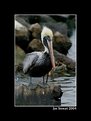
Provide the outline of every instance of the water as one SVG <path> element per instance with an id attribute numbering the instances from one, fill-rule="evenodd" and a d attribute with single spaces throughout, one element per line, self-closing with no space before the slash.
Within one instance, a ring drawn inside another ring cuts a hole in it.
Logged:
<path id="1" fill-rule="evenodd" d="M 76 97 L 77 99 L 76 94 L 77 96 L 76 91 L 77 91 L 76 86 L 77 86 L 76 83 L 76 77 L 60 77 L 55 80 L 59 80 L 60 83 L 63 91 L 63 96 L 61 98 L 61 106 L 76 106 L 77 105 L 76 102 L 77 102 Z"/>
<path id="2" fill-rule="evenodd" d="M 19 90 L 18 94 L 16 94 L 16 103 L 17 105 L 26 106 L 26 105 L 31 107 L 32 106 L 36 106 L 34 107 L 39 106 L 50 107 L 54 105 L 65 106 L 65 107 L 68 106 L 76 106 L 76 101 L 77 103 L 76 96 L 76 86 L 77 88 L 76 81 L 76 77 L 57 77 L 59 78 L 54 78 L 52 81 L 51 78 L 49 78 L 48 83 L 52 88 L 52 84 L 54 87 L 54 85 L 58 86 L 56 85 L 61 85 L 61 88 L 63 92 L 63 94 L 60 101 L 56 101 L 52 99 L 51 98 L 51 92 L 50 94 L 51 89 L 49 88 L 44 88 L 46 89 L 41 88 L 34 90 L 33 90 L 29 92 L 30 94 L 31 95 L 26 95 L 24 91 L 23 97 L 21 93 L 19 96 L 19 92 L 22 92 L 20 91 Z M 22 84 L 27 85 L 29 84 L 29 78 L 28 76 L 24 78 L 20 75 L 19 74 L 17 78 L 16 76 L 16 82 L 15 82 L 17 86 L 15 87 L 17 87 Z M 36 85 L 42 81 L 42 78 L 32 78 L 32 79 L 33 84 L 37 84 Z M 28 91 L 29 90 L 25 91 L 28 92 Z"/>

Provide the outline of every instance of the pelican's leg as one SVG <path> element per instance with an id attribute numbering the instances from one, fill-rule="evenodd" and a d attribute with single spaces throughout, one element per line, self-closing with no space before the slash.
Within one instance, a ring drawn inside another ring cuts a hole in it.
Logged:
<path id="1" fill-rule="evenodd" d="M 47 74 L 46 81 L 47 84 L 48 80 L 49 75 Z"/>
<path id="2" fill-rule="evenodd" d="M 47 73 L 46 80 L 46 84 L 44 81 L 44 75 L 43 78 L 43 86 L 45 87 L 49 87 L 48 83 L 47 85 L 48 79 L 48 75 Z"/>
<path id="3" fill-rule="evenodd" d="M 47 84 L 49 75 L 47 73 L 46 78 L 46 82 L 45 86 L 48 87 L 49 87 L 49 86 L 48 82 Z"/>
<path id="4" fill-rule="evenodd" d="M 43 76 L 43 83 L 40 83 L 39 85 L 44 88 L 48 87 L 47 80 L 48 82 L 48 76 L 47 74 L 46 83 L 45 82 L 45 76 Z"/>

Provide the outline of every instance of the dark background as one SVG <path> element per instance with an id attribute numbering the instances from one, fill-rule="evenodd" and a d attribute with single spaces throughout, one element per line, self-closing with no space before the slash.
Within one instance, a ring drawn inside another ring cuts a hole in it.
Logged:
<path id="1" fill-rule="evenodd" d="M 32 12 L 34 8 L 33 9 L 27 6 L 27 9 L 24 9 L 25 7 L 23 9 L 23 11 L 19 11 L 22 10 L 19 6 L 19 8 L 20 8 L 18 12 L 16 12 L 16 7 L 18 11 L 17 5 L 15 8 L 15 11 L 14 8 L 10 9 L 9 8 L 3 12 L 1 20 L 4 26 L 2 26 L 1 35 L 2 37 L 0 47 L 1 57 L 0 61 L 1 73 L 1 79 L 0 79 L 2 83 L 1 84 L 1 103 L 0 103 L 3 109 L 2 112 L 7 113 L 5 114 L 9 113 L 8 117 L 10 116 L 11 118 L 12 113 L 16 113 L 20 116 L 22 117 L 24 115 L 21 115 L 26 113 L 29 116 L 31 116 L 31 112 L 37 111 L 37 113 L 40 111 L 45 114 L 45 118 L 46 116 L 45 111 L 49 113 L 50 115 L 50 112 L 61 112 L 60 111 L 61 110 L 53 111 L 53 108 L 47 108 L 43 107 L 35 108 L 34 107 L 30 108 L 15 108 L 14 105 L 14 14 L 25 13 L 23 14 L 27 13 L 31 14 L 36 13 L 41 14 L 39 13 L 47 14 L 49 11 L 49 14 L 53 13 L 53 14 L 57 13 L 55 14 L 77 14 L 77 63 L 78 67 L 77 72 L 77 110 L 75 111 L 74 112 L 77 112 L 77 111 L 80 112 L 80 100 L 82 96 L 80 92 L 80 90 L 84 93 L 81 89 L 82 83 L 81 75 L 83 69 L 81 69 L 83 61 L 82 59 L 83 55 L 81 40 L 82 41 L 81 35 L 83 34 L 82 29 L 83 31 L 82 16 L 80 13 L 80 11 L 79 7 L 75 8 L 73 4 L 73 8 L 72 8 L 64 6 L 62 10 L 62 4 L 61 7 L 54 8 L 53 6 L 53 10 L 51 6 L 49 8 L 51 7 L 51 10 L 48 10 L 48 8 L 46 4 L 44 8 L 46 8 L 44 12 L 43 11 L 41 6 L 41 10 L 38 12 L 39 9 L 34 12 Z M 72 111 L 66 110 L 68 111 L 63 110 L 62 112 L 72 112 L 74 111 Z M 35 116 L 37 115 L 35 112 Z M 60 114 L 61 117 L 61 113 L 57 113 Z M 47 9 L 48 11 L 48 12 L 46 11 Z M 42 113 L 38 114 L 41 115 L 41 114 Z M 70 6 L 72 7 L 72 5 Z"/>

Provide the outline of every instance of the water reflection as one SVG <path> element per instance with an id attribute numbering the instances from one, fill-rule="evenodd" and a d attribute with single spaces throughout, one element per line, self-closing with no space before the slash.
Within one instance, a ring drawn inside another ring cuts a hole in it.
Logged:
<path id="1" fill-rule="evenodd" d="M 76 91 L 77 87 L 76 82 L 76 77 L 58 77 L 60 78 L 56 78 L 54 83 L 59 84 L 60 82 L 63 92 L 63 96 L 61 98 L 61 106 L 76 106 L 76 103 L 77 99 L 76 101 L 77 96 L 76 98 L 77 94 L 76 95 L 77 91 L 76 93 L 77 89 Z"/>

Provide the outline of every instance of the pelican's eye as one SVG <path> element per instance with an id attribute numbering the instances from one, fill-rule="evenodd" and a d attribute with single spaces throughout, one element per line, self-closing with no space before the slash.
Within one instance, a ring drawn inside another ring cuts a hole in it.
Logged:
<path id="1" fill-rule="evenodd" d="M 51 41 L 50 36 L 45 36 L 43 39 L 47 41 L 47 40 L 50 41 Z"/>

